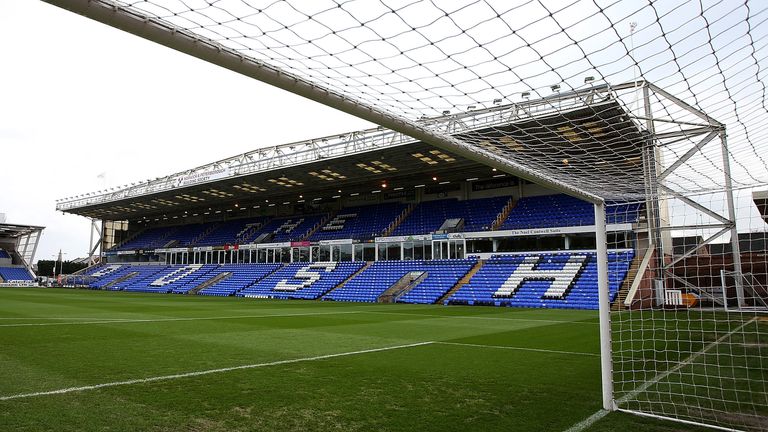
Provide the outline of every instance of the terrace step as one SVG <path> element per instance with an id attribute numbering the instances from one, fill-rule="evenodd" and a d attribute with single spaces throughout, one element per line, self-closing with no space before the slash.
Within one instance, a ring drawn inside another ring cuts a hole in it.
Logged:
<path id="1" fill-rule="evenodd" d="M 337 209 L 330 212 L 306 233 L 306 235 L 301 238 L 302 241 L 306 241 L 310 239 L 315 233 L 335 218 L 340 211 Z"/>
<path id="2" fill-rule="evenodd" d="M 386 228 L 382 234 L 385 237 L 390 235 L 404 220 L 408 218 L 413 211 L 416 206 L 417 205 L 412 203 L 407 206 L 399 216 Z"/>
<path id="3" fill-rule="evenodd" d="M 367 261 L 364 266 L 357 271 L 355 272 L 335 287 L 328 291 L 323 295 L 323 297 L 329 294 L 335 290 L 341 288 L 351 280 L 371 266 L 374 263 L 370 261 Z"/>
<path id="4" fill-rule="evenodd" d="M 506 220 L 510 213 L 517 203 L 512 196 L 509 200 L 505 205 L 497 217 L 492 224 L 491 229 L 493 231 L 497 230 Z"/>
<path id="5" fill-rule="evenodd" d="M 406 294 L 417 286 L 428 276 L 428 272 L 424 271 L 419 272 L 408 272 L 400 279 L 380 295 L 377 299 L 377 303 L 395 303 L 398 298 Z"/>
<path id="6" fill-rule="evenodd" d="M 466 284 L 470 282 L 471 278 L 483 267 L 484 261 L 479 259 L 477 262 L 450 290 L 436 301 L 435 304 L 442 304 L 448 299 L 457 291 Z"/>
<path id="7" fill-rule="evenodd" d="M 218 223 L 210 226 L 203 232 L 201 233 L 189 243 L 191 247 L 192 246 L 198 244 L 198 243 L 223 226 L 223 224 Z"/>
<path id="8" fill-rule="evenodd" d="M 638 275 L 638 271 L 644 256 L 645 252 L 641 253 L 637 253 L 633 259 L 626 276 L 623 281 L 620 287 L 616 297 L 611 307 L 611 311 L 620 311 L 625 309 L 624 303 L 634 280 Z"/>
<path id="9" fill-rule="evenodd" d="M 130 272 L 125 275 L 118 278 L 106 284 L 100 289 L 105 290 L 106 290 L 115 285 L 123 282 L 139 274 L 139 272 L 135 271 L 131 272 Z"/>
<path id="10" fill-rule="evenodd" d="M 202 290 L 220 282 L 227 279 L 232 276 L 233 272 L 224 272 L 216 275 L 206 280 L 190 290 L 185 294 L 190 295 L 197 295 L 198 292 Z"/>

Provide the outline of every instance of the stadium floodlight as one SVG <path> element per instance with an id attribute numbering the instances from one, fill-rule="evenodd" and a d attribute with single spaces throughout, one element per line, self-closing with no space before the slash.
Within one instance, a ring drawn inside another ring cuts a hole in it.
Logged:
<path id="1" fill-rule="evenodd" d="M 494 99 L 493 102 L 494 105 L 498 105 L 502 103 L 502 99 L 496 98 L 498 99 Z"/>
<path id="2" fill-rule="evenodd" d="M 528 100 L 530 96 L 530 92 L 526 91 L 527 92 L 522 92 L 521 95 L 522 98 Z"/>
<path id="3" fill-rule="evenodd" d="M 558 84 L 554 85 L 553 85 L 549 88 L 554 92 L 559 92 L 560 88 L 560 85 Z"/>
<path id="4" fill-rule="evenodd" d="M 585 84 L 591 82 L 593 82 L 595 78 L 592 76 L 588 76 L 584 78 L 584 82 Z"/>

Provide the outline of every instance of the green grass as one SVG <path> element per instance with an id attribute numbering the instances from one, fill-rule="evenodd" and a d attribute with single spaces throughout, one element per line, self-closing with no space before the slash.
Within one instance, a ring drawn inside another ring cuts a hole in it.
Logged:
<path id="1" fill-rule="evenodd" d="M 557 311 L 478 307 L 455 307 L 254 300 L 49 289 L 0 289 L 0 397 L 151 377 L 352 352 L 424 342 L 431 344 L 173 379 L 0 401 L 0 431 L 329 431 L 463 431 L 470 430 L 563 431 L 600 409 L 600 375 L 597 313 L 585 311 Z M 612 413 L 589 429 L 597 431 L 666 431 L 693 430 L 687 426 Z"/>

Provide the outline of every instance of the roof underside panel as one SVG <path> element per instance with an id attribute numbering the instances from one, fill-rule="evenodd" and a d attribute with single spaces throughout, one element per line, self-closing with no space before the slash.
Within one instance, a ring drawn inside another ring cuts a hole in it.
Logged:
<path id="1" fill-rule="evenodd" d="M 207 169 L 198 174 L 178 173 L 157 187 L 158 192 L 145 192 L 148 188 L 115 192 L 102 201 L 91 204 L 84 198 L 84 204 L 63 209 L 68 212 L 101 219 L 119 220 L 162 215 L 180 208 L 197 208 L 201 209 L 240 202 L 278 203 L 302 199 L 308 202 L 317 197 L 328 198 L 341 193 L 370 193 L 385 184 L 389 189 L 441 182 L 460 182 L 469 179 L 490 179 L 503 173 L 489 166 L 421 142 L 381 146 L 375 150 L 357 151 L 352 146 L 347 154 L 285 164 L 275 168 L 249 173 L 236 164 Z M 581 108 L 534 120 L 528 119 L 511 122 L 491 128 L 478 129 L 459 134 L 459 138 L 470 137 L 483 146 L 502 146 L 507 151 L 524 159 L 529 152 L 536 152 L 543 143 L 556 143 L 538 163 L 558 165 L 560 169 L 582 177 L 600 178 L 608 168 L 614 177 L 642 187 L 642 170 L 639 162 L 643 139 L 641 130 L 626 116 L 616 115 L 622 109 L 616 101 L 611 100 L 585 108 Z M 611 152 L 624 155 L 624 162 L 610 167 L 600 167 L 601 152 Z M 209 173 L 224 171 L 231 175 L 218 177 Z M 325 155 L 324 146 L 315 149 Z M 245 166 L 253 162 L 240 160 Z"/>

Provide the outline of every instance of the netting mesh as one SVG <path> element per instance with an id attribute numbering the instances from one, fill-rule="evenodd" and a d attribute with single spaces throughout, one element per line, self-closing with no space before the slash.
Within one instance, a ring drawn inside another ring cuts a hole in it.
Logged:
<path id="1" fill-rule="evenodd" d="M 741 252 L 735 255 L 727 227 L 716 226 L 710 215 L 670 199 L 659 202 L 666 219 L 657 238 L 642 232 L 635 232 L 632 260 L 624 263 L 629 273 L 612 306 L 614 399 L 620 409 L 643 414 L 649 414 L 733 430 L 766 430 L 768 426 L 768 271 L 768 237 L 754 201 L 760 201 L 751 191 L 739 190 L 735 192 L 740 230 L 738 244 Z M 727 207 L 722 194 L 712 193 L 695 197 L 709 210 Z M 609 249 L 623 247 L 625 243 L 610 242 Z"/>
<path id="2" fill-rule="evenodd" d="M 249 58 L 267 63 L 337 94 L 411 120 L 511 104 L 586 89 L 605 82 L 610 85 L 642 79 L 651 82 L 727 126 L 730 152 L 734 162 L 732 178 L 742 186 L 768 182 L 768 168 L 761 124 L 766 124 L 764 69 L 767 5 L 760 2 L 674 1 L 648 4 L 632 1 L 413 1 L 344 1 L 144 0 L 113 2 L 132 11 L 189 32 Z M 645 142 L 642 133 L 647 130 L 642 94 L 639 90 L 610 93 L 592 101 L 551 99 L 548 107 L 556 116 L 509 138 L 505 130 L 463 135 L 460 140 L 468 146 L 479 145 L 550 176 L 607 198 L 643 195 L 640 152 Z M 683 130 L 680 122 L 705 123 L 668 100 L 651 93 L 649 100 L 653 115 L 671 122 L 655 121 L 656 128 Z M 703 178 L 723 179 L 715 159 L 707 157 L 686 163 L 679 186 L 692 190 L 724 186 L 721 180 L 714 185 L 698 184 L 687 173 Z M 694 141 L 683 138 L 664 150 L 671 157 L 678 157 Z M 582 107 L 581 111 L 567 118 L 557 118 L 557 114 Z M 600 104 L 607 97 L 617 104 Z"/>
<path id="3" fill-rule="evenodd" d="M 95 0 L 90 3 L 158 23 L 237 55 L 278 68 L 289 76 L 430 131 L 434 136 L 449 138 L 470 149 L 483 149 L 541 175 L 607 199 L 641 203 L 645 213 L 629 237 L 609 236 L 609 250 L 630 249 L 627 279 L 617 289 L 613 318 L 615 399 L 620 409 L 729 428 L 766 430 L 768 414 L 766 347 L 766 242 L 735 242 L 736 232 L 765 234 L 766 223 L 756 213 L 752 190 L 768 188 L 768 114 L 765 83 L 768 49 L 768 3 L 760 1 L 628 1 L 387 0 L 313 1 L 199 0 Z M 61 4 L 78 0 L 49 0 Z"/>

